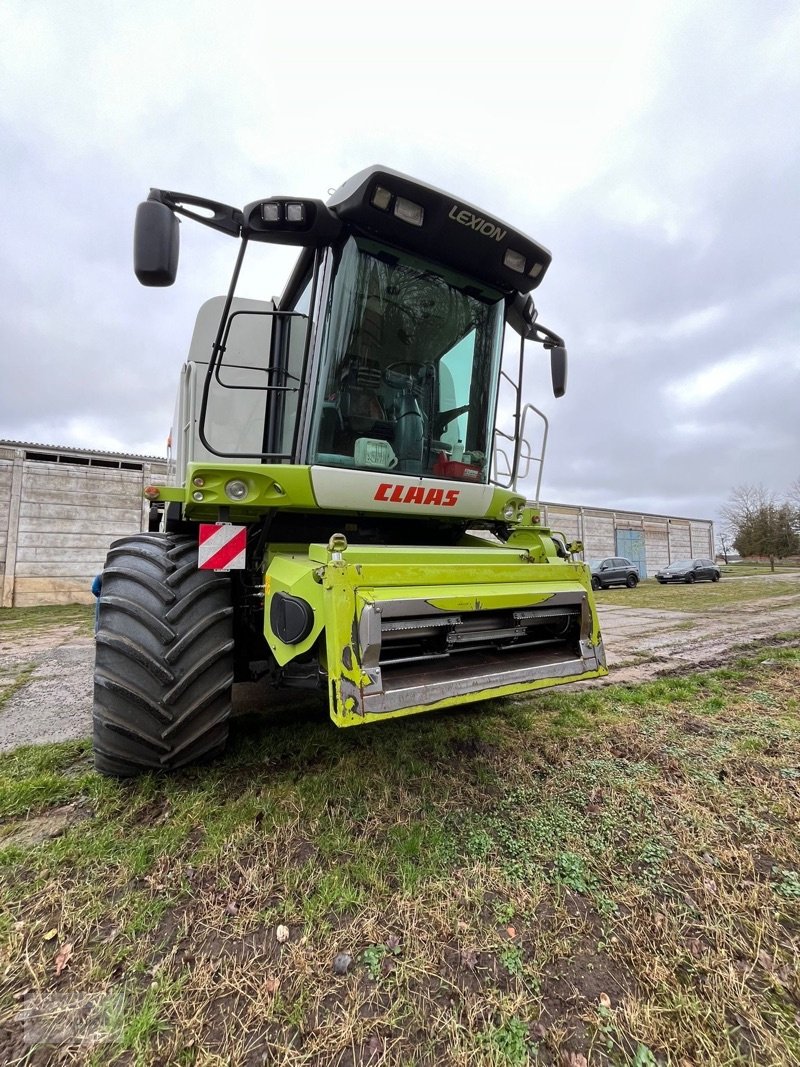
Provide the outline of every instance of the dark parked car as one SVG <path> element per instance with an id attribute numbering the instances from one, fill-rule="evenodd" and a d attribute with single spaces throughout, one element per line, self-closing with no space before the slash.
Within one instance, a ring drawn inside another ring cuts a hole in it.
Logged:
<path id="1" fill-rule="evenodd" d="M 721 574 L 719 567 L 709 558 L 698 558 L 678 561 L 656 572 L 655 576 L 658 582 L 662 584 L 670 582 L 683 582 L 689 584 L 701 580 L 719 581 Z"/>
<path id="2" fill-rule="evenodd" d="M 638 584 L 639 578 L 637 567 L 628 559 L 620 557 L 609 557 L 604 559 L 589 560 L 589 565 L 592 576 L 591 580 L 593 589 L 607 588 L 613 585 L 625 585 L 632 589 Z"/>

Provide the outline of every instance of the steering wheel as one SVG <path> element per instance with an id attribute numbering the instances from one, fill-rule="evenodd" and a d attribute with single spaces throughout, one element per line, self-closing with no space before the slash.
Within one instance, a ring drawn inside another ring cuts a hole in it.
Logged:
<path id="1" fill-rule="evenodd" d="M 431 370 L 435 371 L 435 365 L 429 362 L 417 363 L 410 361 L 398 361 L 387 366 L 383 371 L 383 381 L 392 388 L 399 388 L 410 387 L 423 380 L 427 371 Z"/>

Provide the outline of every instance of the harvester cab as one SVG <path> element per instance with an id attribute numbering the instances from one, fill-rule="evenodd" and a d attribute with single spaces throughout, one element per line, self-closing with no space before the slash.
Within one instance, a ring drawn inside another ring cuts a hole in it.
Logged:
<path id="1" fill-rule="evenodd" d="M 103 578 L 95 676 L 95 750 L 98 769 L 120 775 L 174 768 L 223 749 L 234 681 L 269 676 L 276 686 L 322 688 L 334 723 L 345 726 L 507 695 L 607 673 L 589 576 L 517 488 L 537 458 L 526 439 L 526 419 L 542 413 L 521 399 L 526 340 L 534 340 L 550 351 L 554 393 L 564 394 L 567 355 L 561 337 L 539 324 L 531 292 L 542 281 L 552 256 L 514 228 L 443 192 L 385 167 L 372 167 L 352 177 L 326 201 L 276 196 L 238 209 L 187 194 L 155 190 L 137 212 L 134 254 L 136 276 L 145 286 L 171 285 L 178 267 L 179 214 L 238 238 L 239 251 L 229 292 L 201 307 L 180 386 L 167 485 L 145 489 L 162 514 L 161 529 L 112 544 Z M 249 244 L 257 242 L 297 245 L 301 252 L 281 297 L 267 301 L 236 297 L 237 282 Z M 501 382 L 511 389 L 513 431 L 501 432 L 497 411 Z M 502 362 L 506 324 L 520 335 L 519 357 L 512 372 Z"/>

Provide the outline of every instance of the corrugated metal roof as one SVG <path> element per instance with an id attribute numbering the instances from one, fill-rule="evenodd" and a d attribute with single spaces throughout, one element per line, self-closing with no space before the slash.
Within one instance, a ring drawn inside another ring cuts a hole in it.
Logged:
<path id="1" fill-rule="evenodd" d="M 96 450 L 71 446 L 52 445 L 33 442 L 28 442 L 0 439 L 0 447 L 12 447 L 72 455 L 105 457 L 122 460 L 132 459 L 146 461 L 166 462 L 166 456 L 158 456 Z"/>

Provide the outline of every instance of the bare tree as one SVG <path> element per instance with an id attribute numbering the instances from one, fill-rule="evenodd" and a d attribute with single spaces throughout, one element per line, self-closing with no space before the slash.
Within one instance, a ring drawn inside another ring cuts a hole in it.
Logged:
<path id="1" fill-rule="evenodd" d="M 765 556 L 769 559 L 771 570 L 775 571 L 775 561 L 800 552 L 800 534 L 798 530 L 798 510 L 793 501 L 778 501 L 773 494 L 761 486 L 746 485 L 733 488 L 729 502 L 722 509 L 722 514 L 734 546 L 742 556 Z M 790 489 L 790 496 L 796 488 L 800 489 L 799 485 Z"/>
<path id="2" fill-rule="evenodd" d="M 726 532 L 721 533 L 721 550 L 726 566 L 729 564 L 728 554 L 732 546 L 730 540 L 730 535 Z"/>
<path id="3" fill-rule="evenodd" d="M 724 532 L 730 545 L 734 546 L 739 530 L 743 524 L 751 519 L 762 508 L 774 502 L 774 498 L 762 485 L 742 485 L 733 488 L 729 500 L 721 509 L 721 513 L 725 526 Z"/>
<path id="4" fill-rule="evenodd" d="M 735 529 L 743 517 L 751 516 L 764 506 L 775 502 L 775 496 L 761 485 L 742 485 L 733 488 L 728 503 L 722 507 L 722 514 L 726 521 Z"/>

